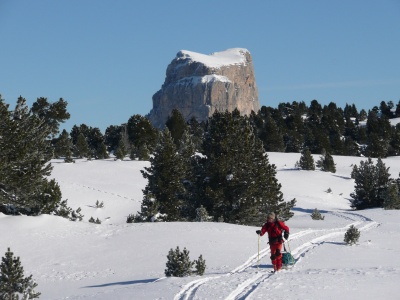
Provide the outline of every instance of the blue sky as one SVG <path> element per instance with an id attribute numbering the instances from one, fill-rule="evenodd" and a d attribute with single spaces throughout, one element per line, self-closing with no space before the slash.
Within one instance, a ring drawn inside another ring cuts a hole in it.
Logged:
<path id="1" fill-rule="evenodd" d="M 71 119 L 61 126 L 69 131 L 73 125 L 84 124 L 104 130 L 110 125 L 120 125 L 136 114 L 146 115 L 152 109 L 152 95 L 159 90 L 164 81 L 166 68 L 179 50 L 187 50 L 207 54 L 235 47 L 247 48 L 252 54 L 261 105 L 276 107 L 281 102 L 304 101 L 308 104 L 315 98 L 323 105 L 333 101 L 342 108 L 348 103 L 367 110 L 379 105 L 381 101 L 393 101 L 396 105 L 400 98 L 400 0 L 358 0 L 246 1 L 226 0 L 178 1 L 148 0 L 144 1 L 124 0 L 113 1 L 95 0 L 0 0 L 0 94 L 12 107 L 20 94 L 32 103 L 39 97 L 47 97 L 51 103 L 61 98 L 67 101 Z"/>

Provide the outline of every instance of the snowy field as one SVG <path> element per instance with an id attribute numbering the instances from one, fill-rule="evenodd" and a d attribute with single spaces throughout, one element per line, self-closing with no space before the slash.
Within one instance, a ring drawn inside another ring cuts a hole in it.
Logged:
<path id="1" fill-rule="evenodd" d="M 400 211 L 387 211 L 380 209 L 353 211 L 349 205 L 349 195 L 354 189 L 354 181 L 349 177 L 353 166 L 366 158 L 334 156 L 337 170 L 335 174 L 318 171 L 299 171 L 294 168 L 295 162 L 299 160 L 301 154 L 269 153 L 270 162 L 277 166 L 277 176 L 286 200 L 297 199 L 294 217 L 287 222 L 291 230 L 289 245 L 296 262 L 292 269 L 271 274 L 270 256 L 266 237 L 260 239 L 260 259 L 258 263 L 258 237 L 255 232 L 259 227 L 242 226 L 220 223 L 156 223 L 126 224 L 127 216 L 140 210 L 142 191 L 146 184 L 139 171 L 149 162 L 127 161 L 93 161 L 79 160 L 74 164 L 66 164 L 59 160 L 53 160 L 54 169 L 52 175 L 60 184 L 64 198 L 73 209 L 81 207 L 85 219 L 81 222 L 72 222 L 59 217 L 44 215 L 38 217 L 6 216 L 0 213 L 0 255 L 4 256 L 8 246 L 20 259 L 27 276 L 31 273 L 38 284 L 37 291 L 42 293 L 40 299 L 136 299 L 140 300 L 155 299 L 183 300 L 188 299 L 342 299 L 400 299 Z M 201 253 L 206 261 L 207 267 L 204 275 L 181 278 L 166 278 L 164 274 L 168 251 L 177 247 L 189 249 L 191 261 L 197 259 Z M 354 246 L 346 246 L 342 240 L 349 225 L 355 225 L 361 232 L 359 243 Z M 398 178 L 400 170 L 400 156 L 383 159 L 393 178 Z M 326 218 L 322 221 L 311 220 L 310 213 L 317 207 Z M 99 218 L 103 224 L 88 223 L 90 217 Z M 96 208 L 96 201 L 105 203 L 103 208 Z M 332 193 L 325 192 L 330 188 Z"/>

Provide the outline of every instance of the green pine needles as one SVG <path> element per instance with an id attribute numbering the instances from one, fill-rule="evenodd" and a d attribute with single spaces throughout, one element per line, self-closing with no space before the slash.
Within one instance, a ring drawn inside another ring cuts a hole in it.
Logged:
<path id="1" fill-rule="evenodd" d="M 206 263 L 201 254 L 198 259 L 199 260 L 191 261 L 189 255 L 189 251 L 185 248 L 181 252 L 178 245 L 177 248 L 174 250 L 171 248 L 167 256 L 168 260 L 166 264 L 165 275 L 168 277 L 174 276 L 175 277 L 184 277 L 192 275 L 192 274 L 203 275 L 205 271 L 206 267 Z M 193 266 L 196 268 L 193 270 Z"/>
<path id="2" fill-rule="evenodd" d="M 316 207 L 311 215 L 311 218 L 314 220 L 324 220 L 325 217 L 321 215 L 321 214 L 317 208 Z"/>
<path id="3" fill-rule="evenodd" d="M 13 251 L 12 253 L 9 247 L 4 256 L 0 265 L 0 299 L 5 300 L 12 300 L 25 299 L 38 299 L 41 293 L 37 292 L 36 293 L 34 289 L 38 286 L 33 280 L 31 275 L 27 277 L 24 276 L 24 270 L 21 264 L 19 257 L 14 257 Z"/>
<path id="4" fill-rule="evenodd" d="M 353 225 L 351 225 L 345 234 L 344 238 L 344 242 L 348 245 L 352 245 L 357 243 L 359 239 L 360 235 L 360 231 Z"/>

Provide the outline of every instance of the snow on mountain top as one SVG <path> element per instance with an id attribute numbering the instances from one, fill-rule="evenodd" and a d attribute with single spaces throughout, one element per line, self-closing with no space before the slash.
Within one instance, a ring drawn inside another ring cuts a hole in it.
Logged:
<path id="1" fill-rule="evenodd" d="M 245 64 L 246 61 L 245 54 L 250 52 L 246 49 L 242 48 L 232 48 L 224 51 L 219 52 L 215 52 L 209 55 L 194 52 L 186 50 L 182 50 L 178 52 L 177 57 L 178 60 L 187 60 L 190 62 L 198 62 L 203 64 L 211 68 L 219 68 L 223 66 L 233 65 L 238 64 Z"/>

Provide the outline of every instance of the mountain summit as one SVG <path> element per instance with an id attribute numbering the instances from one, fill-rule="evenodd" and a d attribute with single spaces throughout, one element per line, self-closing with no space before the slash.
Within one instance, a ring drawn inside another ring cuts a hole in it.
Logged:
<path id="1" fill-rule="evenodd" d="M 185 50 L 180 50 L 167 68 L 165 81 L 160 90 L 153 95 L 153 107 L 148 116 L 153 125 L 159 128 L 163 128 L 168 117 L 173 109 L 178 109 L 186 120 L 196 118 L 199 122 L 205 120 L 217 110 L 221 112 L 228 111 L 230 112 L 237 108 L 243 115 L 248 115 L 253 111 L 258 111 L 260 107 L 251 54 L 246 48 L 233 48 L 207 55 Z"/>

